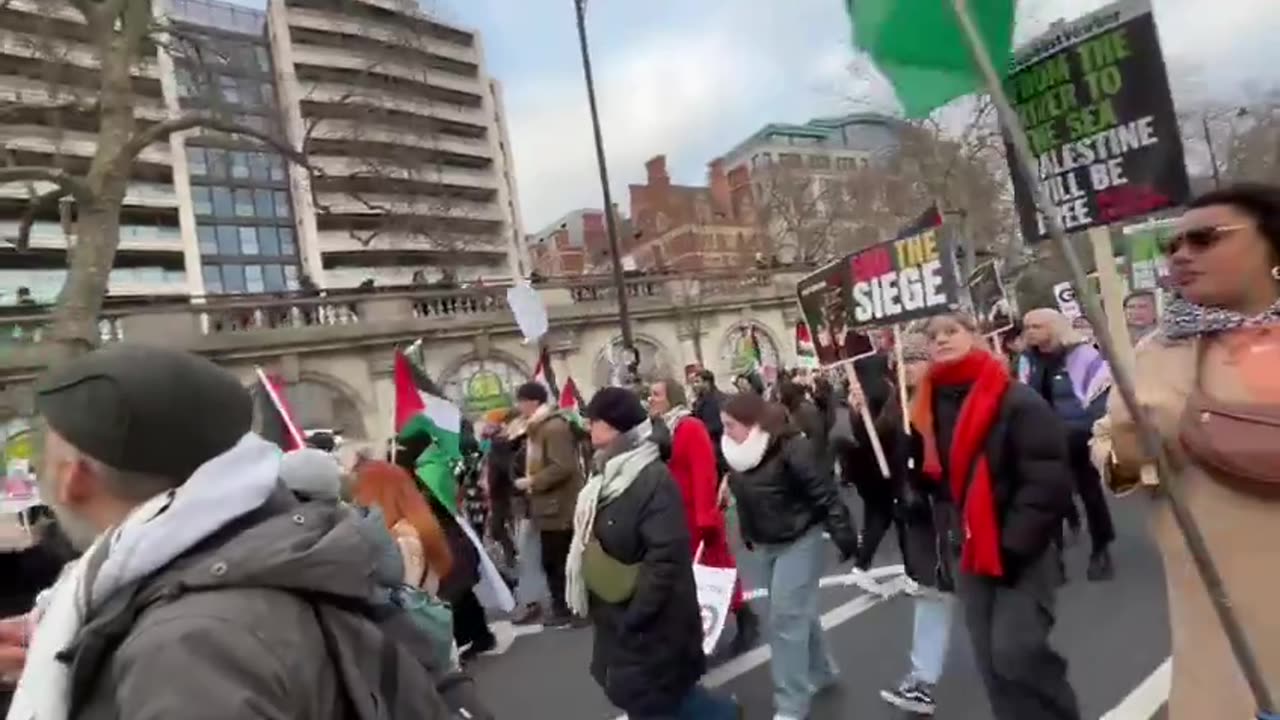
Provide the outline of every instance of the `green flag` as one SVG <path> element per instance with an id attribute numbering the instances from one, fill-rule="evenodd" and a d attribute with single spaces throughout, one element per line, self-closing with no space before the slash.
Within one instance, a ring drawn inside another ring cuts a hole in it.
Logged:
<path id="1" fill-rule="evenodd" d="M 869 54 L 881 72 L 889 79 L 909 118 L 923 117 L 951 100 L 984 87 L 983 79 L 971 57 L 967 42 L 949 0 L 845 0 L 853 27 L 854 44 Z M 994 66 L 1002 73 L 1006 73 L 1010 64 L 1016 0 L 969 0 L 968 11 L 980 31 Z"/>

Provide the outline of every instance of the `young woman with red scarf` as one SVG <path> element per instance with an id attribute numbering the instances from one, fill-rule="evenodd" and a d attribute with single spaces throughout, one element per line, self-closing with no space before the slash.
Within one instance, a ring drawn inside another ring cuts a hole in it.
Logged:
<path id="1" fill-rule="evenodd" d="M 1075 694 L 1067 679 L 1067 663 L 1048 643 L 1054 620 L 1058 551 L 1052 541 L 1071 500 L 1073 484 L 1063 423 L 1039 393 L 1012 379 L 1005 363 L 985 349 L 972 318 L 950 313 L 930 320 L 927 330 L 932 366 L 914 396 L 911 425 L 922 435 L 924 447 L 923 475 L 944 486 L 953 501 L 962 538 L 957 588 L 974 650 L 996 720 L 1079 720 L 1080 713 Z"/>

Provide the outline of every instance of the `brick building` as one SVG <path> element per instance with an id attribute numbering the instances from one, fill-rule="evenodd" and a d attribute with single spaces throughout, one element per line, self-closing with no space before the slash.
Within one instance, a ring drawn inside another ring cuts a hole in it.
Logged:
<path id="1" fill-rule="evenodd" d="M 714 161 L 708 166 L 708 186 L 690 186 L 673 184 L 668 173 L 665 156 L 659 155 L 646 162 L 646 183 L 629 185 L 633 230 L 623 239 L 623 250 L 641 268 L 686 270 L 740 267 L 750 264 L 760 247 L 755 218 L 749 196 L 732 193 L 730 179 L 720 161 Z"/>

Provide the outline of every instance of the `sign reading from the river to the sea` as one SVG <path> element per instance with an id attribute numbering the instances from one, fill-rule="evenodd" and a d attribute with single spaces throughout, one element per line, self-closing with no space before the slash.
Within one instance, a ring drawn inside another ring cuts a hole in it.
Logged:
<path id="1" fill-rule="evenodd" d="M 1080 231 L 1180 204 L 1190 196 L 1182 145 L 1150 0 L 1123 0 L 1069 23 L 1059 24 L 1018 52 L 1006 87 L 1037 158 L 1036 172 L 1048 191 L 1055 210 L 1065 231 Z M 1031 243 L 1047 235 L 1047 228 L 1021 172 L 1012 173 L 1023 234 Z"/>
<path id="2" fill-rule="evenodd" d="M 865 337 L 854 331 L 873 327 L 888 326 L 941 313 L 958 304 L 953 244 L 944 240 L 944 229 L 937 211 L 931 211 L 898 238 L 849 255 L 802 279 L 797 286 L 799 301 L 820 361 L 824 366 L 864 354 Z"/>

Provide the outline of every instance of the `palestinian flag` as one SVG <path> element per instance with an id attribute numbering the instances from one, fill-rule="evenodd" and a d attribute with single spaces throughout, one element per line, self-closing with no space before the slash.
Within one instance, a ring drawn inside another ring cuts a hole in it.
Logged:
<path id="1" fill-rule="evenodd" d="M 454 478 L 453 469 L 461 458 L 460 443 L 462 416 L 460 409 L 445 397 L 443 392 L 422 369 L 416 366 L 398 349 L 395 356 L 393 374 L 395 393 L 395 426 L 397 439 L 403 443 L 410 440 L 430 439 L 430 445 L 416 461 L 418 478 L 448 509 L 456 508 L 457 484 Z"/>
<path id="2" fill-rule="evenodd" d="M 807 323 L 800 321 L 796 323 L 795 334 L 795 349 L 799 366 L 806 368 L 815 368 L 819 365 L 815 347 Z"/>
<path id="3" fill-rule="evenodd" d="M 547 347 L 545 345 L 541 347 L 538 359 L 533 375 L 533 380 L 545 386 L 551 398 L 558 398 L 561 394 L 556 379 L 553 364 Z"/>
<path id="4" fill-rule="evenodd" d="M 571 376 L 569 377 L 559 395 L 559 407 L 563 410 L 580 413 L 585 405 L 584 399 Z"/>
<path id="5" fill-rule="evenodd" d="M 258 382 L 253 395 L 255 399 L 255 413 L 260 423 L 259 432 L 261 436 L 277 445 L 285 452 L 305 448 L 305 439 L 288 406 L 283 390 L 283 385 L 278 379 L 266 374 L 261 367 L 255 367 Z"/>

